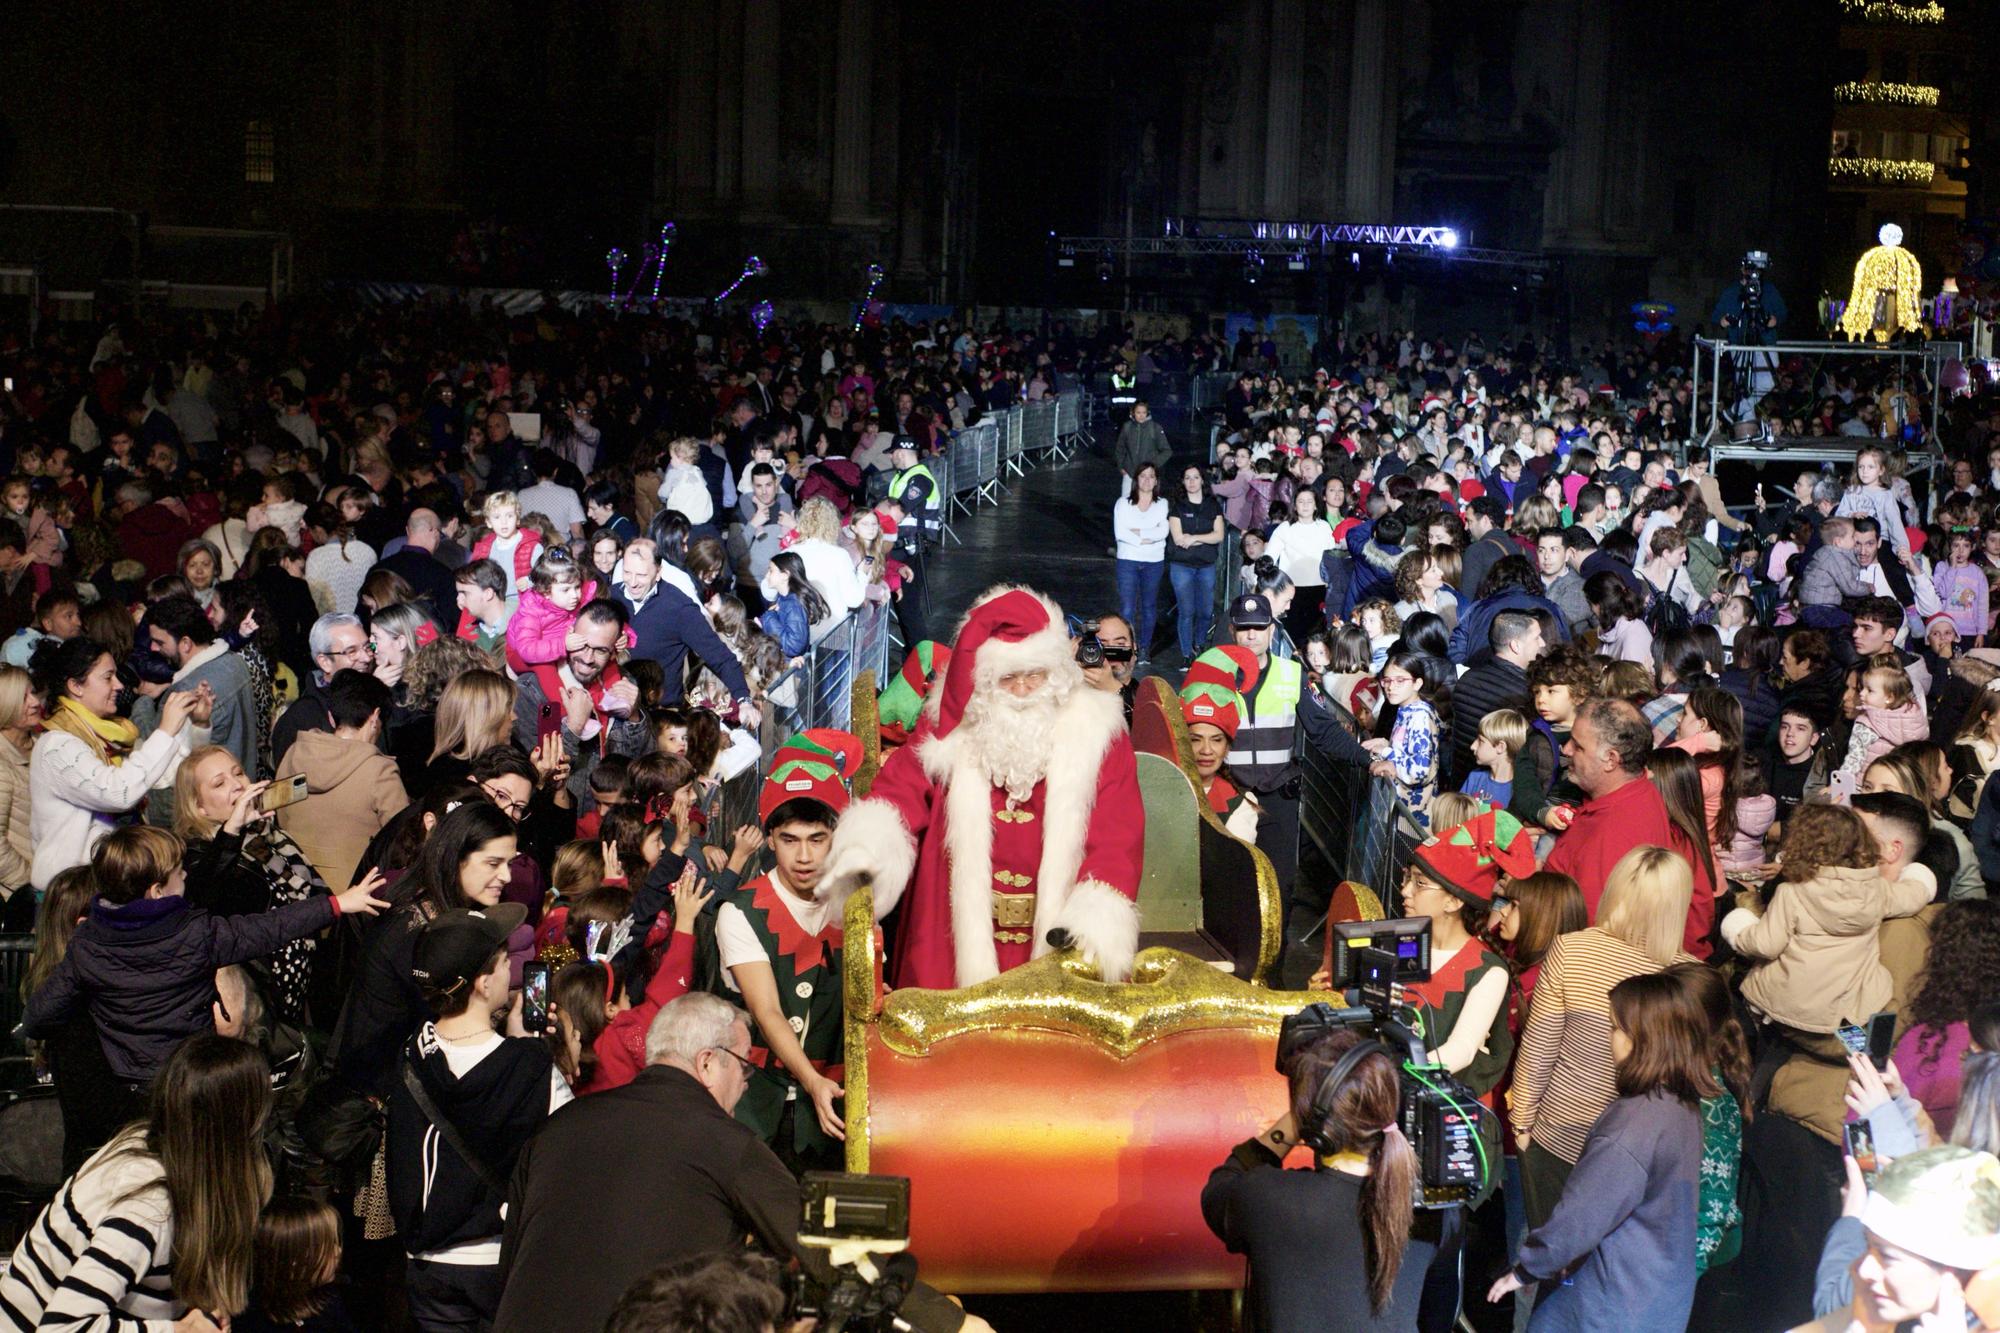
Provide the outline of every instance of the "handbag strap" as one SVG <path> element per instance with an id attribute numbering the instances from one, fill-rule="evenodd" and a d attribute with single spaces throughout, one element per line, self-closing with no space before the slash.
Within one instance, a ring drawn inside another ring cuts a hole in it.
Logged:
<path id="1" fill-rule="evenodd" d="M 412 1064 L 406 1058 L 403 1064 L 403 1080 L 421 1112 L 455 1153 L 470 1167 L 489 1191 L 504 1199 L 509 1191 L 486 1163 L 468 1147 L 449 1119 L 440 1112 L 424 1087 L 422 1079 Z"/>

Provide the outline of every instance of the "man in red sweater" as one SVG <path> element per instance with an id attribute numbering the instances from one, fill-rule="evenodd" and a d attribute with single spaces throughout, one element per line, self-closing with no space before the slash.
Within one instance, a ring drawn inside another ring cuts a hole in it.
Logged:
<path id="1" fill-rule="evenodd" d="M 1663 798 L 1645 771 L 1652 749 L 1652 730 L 1639 710 L 1621 699 L 1596 699 L 1580 710 L 1564 750 L 1571 778 L 1590 797 L 1563 826 L 1543 869 L 1570 875 L 1580 886 L 1592 922 L 1609 873 L 1624 855 L 1638 845 L 1655 845 L 1676 851 L 1694 863 L 1695 886 L 1684 943 L 1689 952 L 1706 958 L 1714 910 L 1714 890 L 1701 867 L 1706 858 L 1692 857 L 1686 839 L 1672 825 Z"/>

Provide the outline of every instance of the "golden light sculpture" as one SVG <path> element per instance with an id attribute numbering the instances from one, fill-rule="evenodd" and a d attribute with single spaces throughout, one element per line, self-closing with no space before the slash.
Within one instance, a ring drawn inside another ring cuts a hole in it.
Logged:
<path id="1" fill-rule="evenodd" d="M 1834 96 L 1837 102 L 1857 104 L 1874 104 L 1928 107 L 1936 107 L 1941 96 L 1938 87 L 1888 82 L 1851 81 L 1835 85 Z"/>
<path id="2" fill-rule="evenodd" d="M 1850 340 L 1859 340 L 1871 334 L 1878 343 L 1885 343 L 1897 331 L 1917 331 L 1921 326 L 1921 265 L 1915 256 L 1900 245 L 1904 235 L 1899 225 L 1886 223 L 1878 233 L 1879 245 L 1864 252 L 1857 263 L 1849 299 L 1839 324 Z"/>

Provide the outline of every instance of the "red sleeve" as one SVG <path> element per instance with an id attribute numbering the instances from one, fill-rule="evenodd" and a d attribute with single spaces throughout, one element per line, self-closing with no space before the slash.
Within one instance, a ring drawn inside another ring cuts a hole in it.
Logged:
<path id="1" fill-rule="evenodd" d="M 694 958 L 694 938 L 691 933 L 675 931 L 665 956 L 661 959 L 639 1003 L 614 1017 L 592 1046 L 598 1061 L 598 1070 L 587 1090 L 597 1092 L 623 1086 L 635 1077 L 644 1064 L 644 1038 L 654 1016 L 667 1002 L 689 992 Z"/>
<path id="2" fill-rule="evenodd" d="M 1145 835 L 1145 814 L 1137 776 L 1135 754 L 1128 735 L 1116 735 L 1099 766 L 1097 796 L 1090 817 L 1078 880 L 1096 880 L 1136 901 L 1143 862 Z"/>

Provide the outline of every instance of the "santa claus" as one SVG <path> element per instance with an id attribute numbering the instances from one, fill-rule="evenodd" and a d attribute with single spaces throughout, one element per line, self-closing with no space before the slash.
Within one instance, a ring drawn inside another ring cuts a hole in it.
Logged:
<path id="1" fill-rule="evenodd" d="M 1139 929 L 1136 899 L 1143 858 L 1144 819 L 1135 761 L 1118 695 L 1086 688 L 1058 606 L 1027 588 L 1000 587 L 979 597 L 959 630 L 942 684 L 931 691 L 910 742 L 888 756 L 867 798 L 851 804 L 838 823 L 820 893 L 841 899 L 862 881 L 872 882 L 877 918 L 903 906 L 886 976 L 891 985 L 942 988 L 975 984 L 1048 951 L 1051 937 L 1074 945 L 1107 981 L 1129 977 Z"/>

